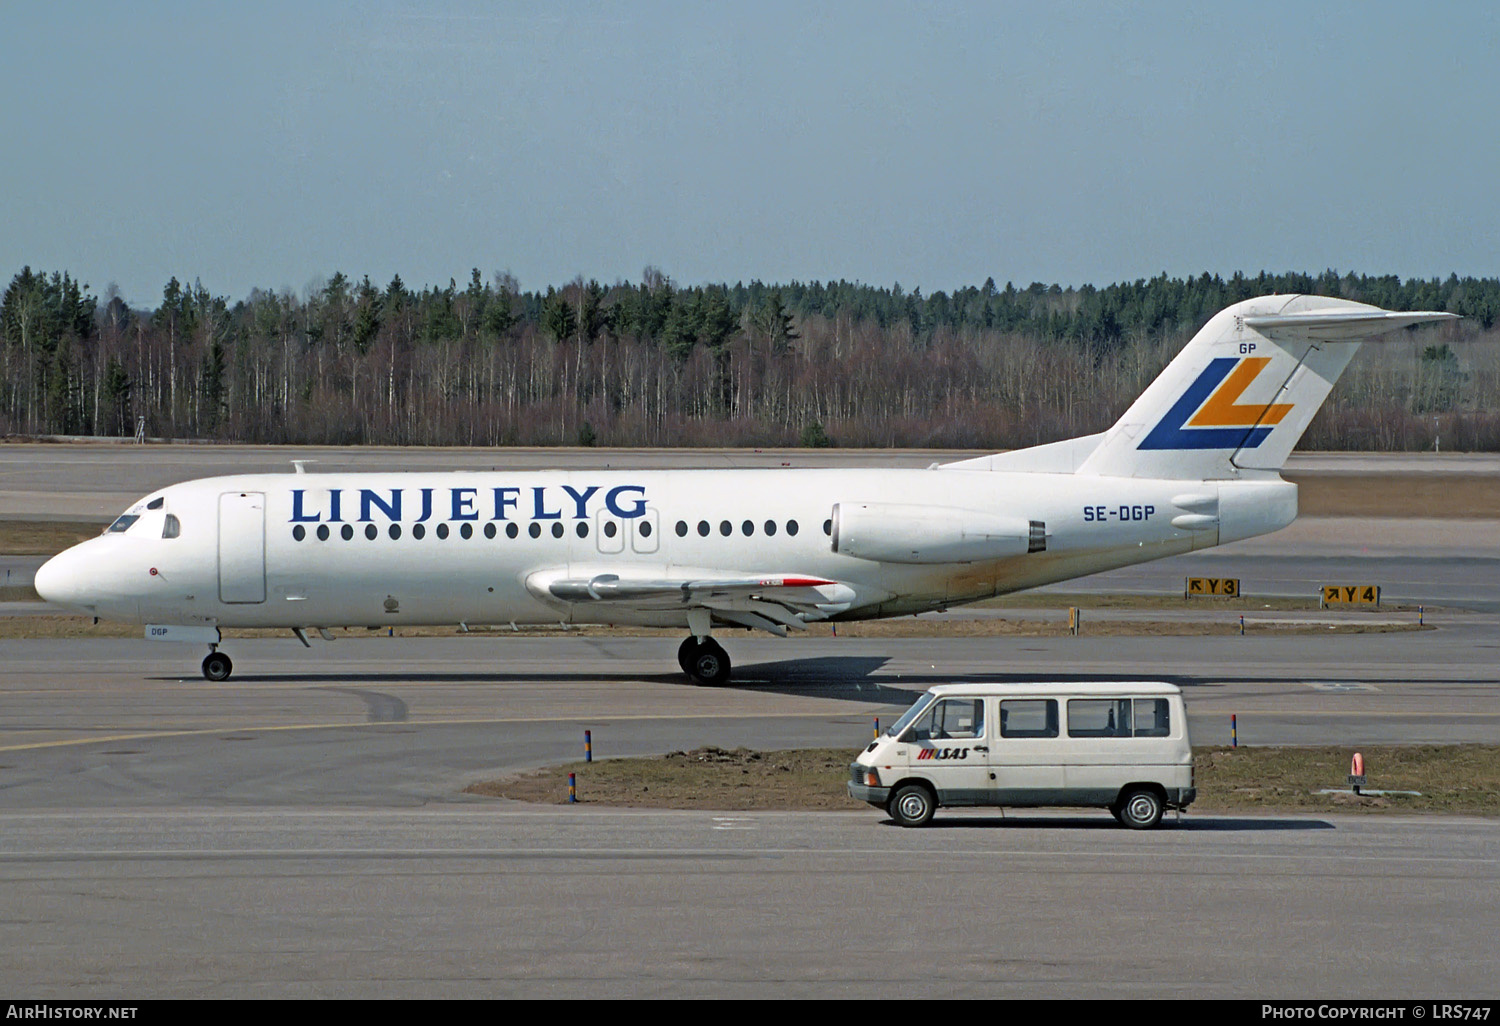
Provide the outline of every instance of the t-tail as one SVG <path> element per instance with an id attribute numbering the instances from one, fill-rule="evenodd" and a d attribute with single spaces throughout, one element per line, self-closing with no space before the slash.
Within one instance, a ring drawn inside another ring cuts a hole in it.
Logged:
<path id="1" fill-rule="evenodd" d="M 1239 302 L 1214 316 L 1122 416 L 1073 467 L 1084 475 L 1185 480 L 1220 480 L 1278 472 L 1363 340 L 1417 323 L 1456 319 L 1456 315 L 1438 312 L 1395 312 L 1356 302 L 1309 295 L 1284 296 L 1272 295 Z"/>

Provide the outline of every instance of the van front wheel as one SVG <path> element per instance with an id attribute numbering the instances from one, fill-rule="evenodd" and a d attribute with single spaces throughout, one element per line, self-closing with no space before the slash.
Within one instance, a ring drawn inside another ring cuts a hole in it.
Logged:
<path id="1" fill-rule="evenodd" d="M 926 787 L 916 784 L 909 784 L 898 788 L 892 795 L 887 806 L 887 810 L 893 819 L 905 827 L 919 827 L 930 821 L 935 810 L 935 797 Z"/>
<path id="2" fill-rule="evenodd" d="M 1124 825 L 1133 829 L 1149 829 L 1155 827 L 1161 819 L 1163 812 L 1163 801 L 1159 794 L 1153 790 L 1144 788 L 1134 788 L 1122 794 L 1117 805 L 1118 810 L 1117 817 Z"/>

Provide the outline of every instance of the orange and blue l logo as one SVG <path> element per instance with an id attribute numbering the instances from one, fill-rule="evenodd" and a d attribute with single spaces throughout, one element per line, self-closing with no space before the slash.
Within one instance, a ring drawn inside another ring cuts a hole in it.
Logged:
<path id="1" fill-rule="evenodd" d="M 1258 446 L 1293 408 L 1293 404 L 1240 404 L 1239 399 L 1271 360 L 1267 357 L 1222 357 L 1213 360 L 1137 447 L 1150 450 L 1254 448 Z"/>

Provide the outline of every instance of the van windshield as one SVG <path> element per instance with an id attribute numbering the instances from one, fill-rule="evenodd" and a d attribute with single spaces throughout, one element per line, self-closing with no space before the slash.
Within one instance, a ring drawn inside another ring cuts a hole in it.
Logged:
<path id="1" fill-rule="evenodd" d="M 930 692 L 923 694 L 884 734 L 893 737 L 899 737 L 903 731 L 935 701 L 935 695 Z"/>

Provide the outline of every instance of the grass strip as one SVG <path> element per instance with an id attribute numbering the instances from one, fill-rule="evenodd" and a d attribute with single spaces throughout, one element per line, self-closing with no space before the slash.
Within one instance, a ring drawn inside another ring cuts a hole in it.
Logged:
<path id="1" fill-rule="evenodd" d="M 1195 749 L 1195 776 L 1199 795 L 1190 812 L 1244 812 L 1271 811 L 1466 814 L 1500 815 L 1500 746 L 1476 745 L 1363 746 L 1367 783 L 1364 790 L 1417 791 L 1419 795 L 1320 794 L 1325 789 L 1344 790 L 1354 747 L 1205 747 Z M 579 803 L 603 806 L 717 810 L 721 811 L 855 809 L 868 807 L 847 797 L 845 782 L 858 749 L 806 749 L 760 752 L 741 748 L 731 751 L 708 746 L 659 756 L 567 763 L 469 786 L 468 793 L 540 804 L 567 803 L 569 773 L 577 775 Z"/>

